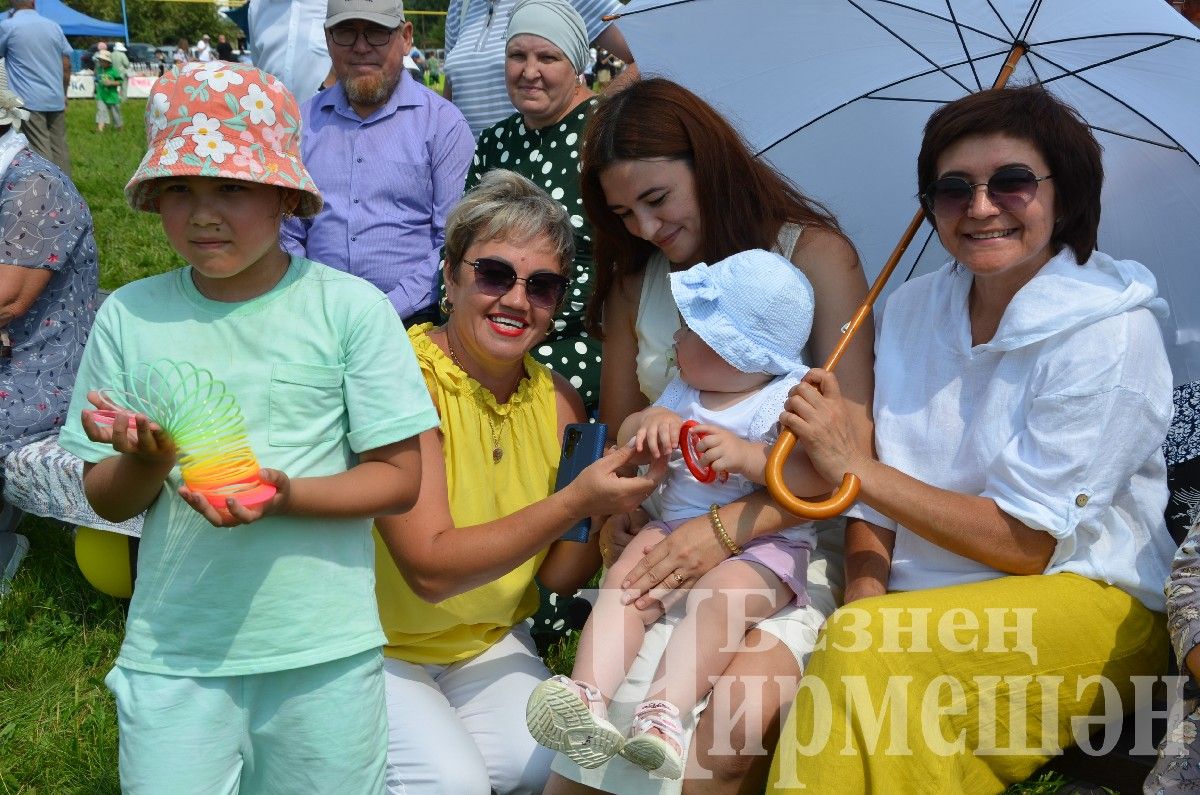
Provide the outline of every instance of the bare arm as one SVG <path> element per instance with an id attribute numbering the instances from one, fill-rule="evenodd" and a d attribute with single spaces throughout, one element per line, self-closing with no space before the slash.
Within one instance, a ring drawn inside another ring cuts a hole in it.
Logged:
<path id="1" fill-rule="evenodd" d="M 101 517 L 114 522 L 124 521 L 146 510 L 157 498 L 176 460 L 176 448 L 169 435 L 143 415 L 136 415 L 120 409 L 111 425 L 98 424 L 92 409 L 82 412 L 82 425 L 89 439 L 111 445 L 117 454 L 93 464 L 85 462 L 83 470 L 83 483 L 85 495 L 92 507 Z M 97 408 L 111 406 L 93 391 L 87 397 Z M 131 418 L 136 418 L 136 429 L 130 428 Z"/>
<path id="2" fill-rule="evenodd" d="M 629 65 L 634 64 L 635 59 L 627 41 L 616 24 L 611 24 L 598 35 L 592 45 L 598 49 L 604 49 Z"/>
<path id="3" fill-rule="evenodd" d="M 336 518 L 369 516 L 409 510 L 416 501 L 422 479 L 418 439 L 414 437 L 360 453 L 357 465 L 341 473 L 320 477 L 297 478 L 291 481 L 292 491 L 285 512 L 291 515 Z"/>
<path id="4" fill-rule="evenodd" d="M 5 327 L 25 314 L 44 290 L 55 272 L 48 269 L 29 268 L 8 264 L 0 264 L 0 327 Z"/>
<path id="5" fill-rule="evenodd" d="M 583 517 L 614 509 L 628 511 L 640 503 L 656 485 L 652 477 L 619 477 L 615 470 L 634 460 L 632 450 L 617 451 L 586 468 L 569 486 L 508 516 L 474 526 L 455 527 L 449 507 L 441 432 L 430 430 L 419 436 L 423 476 L 416 505 L 408 513 L 377 518 L 377 526 L 398 567 L 416 594 L 434 603 L 491 582 L 521 564 L 559 537 L 573 523 Z"/>
<path id="6" fill-rule="evenodd" d="M 615 442 L 618 429 L 629 416 L 647 407 L 650 403 L 641 392 L 636 373 L 637 342 L 635 324 L 642 284 L 642 275 L 622 283 L 614 284 L 605 303 L 604 314 L 605 335 L 601 368 L 600 420 L 607 424 L 611 443 Z"/>
<path id="7" fill-rule="evenodd" d="M 896 533 L 861 519 L 852 518 L 847 521 L 845 536 L 845 570 L 846 582 L 844 602 L 849 603 L 858 599 L 886 594 L 890 573 L 891 560 Z"/>
<path id="8" fill-rule="evenodd" d="M 449 101 L 453 101 L 453 92 L 450 78 L 447 74 L 444 79 L 443 90 L 443 98 Z"/>
<path id="9" fill-rule="evenodd" d="M 64 96 L 69 92 L 70 81 L 71 75 L 71 68 L 70 59 L 66 56 L 62 57 Z"/>
<path id="10" fill-rule="evenodd" d="M 612 95 L 626 88 L 640 77 L 640 72 L 627 41 L 617 26 L 614 24 L 607 27 L 597 38 L 594 43 L 595 47 L 606 50 L 625 62 L 626 66 L 622 72 L 605 87 L 604 95 Z"/>

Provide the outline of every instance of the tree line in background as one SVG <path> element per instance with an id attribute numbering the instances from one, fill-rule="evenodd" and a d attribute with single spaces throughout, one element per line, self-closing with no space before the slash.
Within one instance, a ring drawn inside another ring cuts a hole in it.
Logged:
<path id="1" fill-rule="evenodd" d="M 233 40 L 243 35 L 236 25 L 218 11 L 215 4 L 200 2 L 165 2 L 161 0 L 126 0 L 130 40 L 159 45 L 176 43 L 180 38 L 186 38 L 193 43 L 206 33 L 214 38 L 221 33 Z M 445 16 L 409 15 L 414 27 L 414 41 L 421 49 L 443 47 Z M 121 0 L 67 0 L 68 6 L 98 19 L 121 22 Z M 405 10 L 446 11 L 450 0 L 405 0 Z M 87 37 L 72 37 L 76 46 L 88 44 L 95 40 Z"/>

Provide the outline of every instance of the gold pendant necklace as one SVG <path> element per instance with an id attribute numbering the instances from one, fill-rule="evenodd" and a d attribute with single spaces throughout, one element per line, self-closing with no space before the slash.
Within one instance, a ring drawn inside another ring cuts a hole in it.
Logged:
<path id="1" fill-rule="evenodd" d="M 502 458 L 504 453 L 499 441 L 500 435 L 500 430 L 496 425 L 492 418 L 490 410 L 489 411 L 485 405 L 484 410 L 492 436 L 493 445 L 492 452 L 493 463 L 498 464 Z M 470 375 L 457 357 L 450 339 L 450 333 L 447 325 L 446 332 L 446 342 L 449 355 L 454 364 L 467 375 Z"/>

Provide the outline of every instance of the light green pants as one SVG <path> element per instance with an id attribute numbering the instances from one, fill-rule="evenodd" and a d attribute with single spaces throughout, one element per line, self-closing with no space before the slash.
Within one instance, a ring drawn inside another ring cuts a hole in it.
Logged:
<path id="1" fill-rule="evenodd" d="M 201 795 L 333 793 L 340 795 L 375 795 L 384 791 L 387 747 L 387 725 L 380 650 L 374 649 L 343 659 L 287 671 L 233 677 L 175 677 L 114 667 L 105 680 L 117 701 L 120 736 L 119 763 L 122 791 L 131 795 L 172 793 Z"/>

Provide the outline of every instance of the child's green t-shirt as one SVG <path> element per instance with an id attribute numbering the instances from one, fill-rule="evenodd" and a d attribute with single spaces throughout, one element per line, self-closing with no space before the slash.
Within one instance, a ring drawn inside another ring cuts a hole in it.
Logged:
<path id="1" fill-rule="evenodd" d="M 95 97 L 105 104 L 112 105 L 119 104 L 121 100 L 120 93 L 120 83 L 123 79 L 119 71 L 112 66 L 96 70 L 94 75 Z M 105 80 L 116 81 L 113 85 L 105 85 Z"/>
<path id="2" fill-rule="evenodd" d="M 333 475 L 355 465 L 357 453 L 409 438 L 439 424 L 403 325 L 385 296 L 364 280 L 297 257 L 279 284 L 263 296 L 239 304 L 208 301 L 194 288 L 190 267 L 136 282 L 113 293 L 100 309 L 82 361 L 61 446 L 95 463 L 114 454 L 112 448 L 88 441 L 79 421 L 88 390 L 106 387 L 130 391 L 134 385 L 119 374 L 166 357 L 210 370 L 232 391 L 243 414 L 251 447 L 262 466 L 280 469 L 291 477 Z M 235 528 L 214 528 L 177 496 L 180 478 L 177 466 L 147 514 L 139 555 L 137 579 L 118 664 L 136 670 L 174 675 L 227 676 L 291 669 L 349 656 L 383 643 L 375 599 L 371 519 L 317 519 L 275 515 Z"/>

